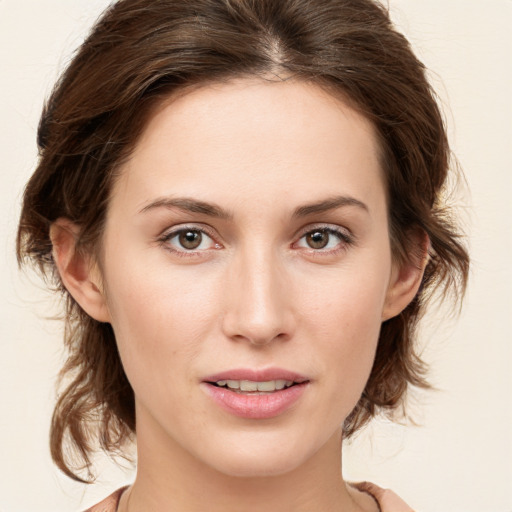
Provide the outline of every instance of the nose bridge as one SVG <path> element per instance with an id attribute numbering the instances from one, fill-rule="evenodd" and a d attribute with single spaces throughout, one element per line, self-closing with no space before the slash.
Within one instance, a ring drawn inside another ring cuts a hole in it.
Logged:
<path id="1" fill-rule="evenodd" d="M 260 244 L 256 243 L 241 249 L 235 257 L 231 269 L 229 286 L 225 289 L 228 296 L 226 313 L 224 319 L 224 330 L 229 337 L 244 338 L 255 344 L 266 344 L 278 337 L 286 337 L 290 335 L 293 328 L 290 298 L 285 285 L 286 278 L 282 263 L 277 252 L 268 244 Z"/>

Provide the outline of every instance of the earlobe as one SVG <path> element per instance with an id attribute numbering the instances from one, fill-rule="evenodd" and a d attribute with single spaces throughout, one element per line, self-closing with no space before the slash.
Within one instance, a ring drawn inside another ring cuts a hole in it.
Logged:
<path id="1" fill-rule="evenodd" d="M 52 255 L 61 279 L 64 286 L 86 313 L 99 322 L 110 322 L 110 317 L 105 298 L 100 273 L 90 254 L 83 254 L 75 249 L 79 233 L 79 227 L 68 219 L 59 218 L 50 226 L 50 237 L 52 244 Z"/>
<path id="2" fill-rule="evenodd" d="M 428 253 L 430 242 L 427 234 L 423 232 L 416 234 L 412 245 L 414 248 L 410 253 L 409 258 L 404 262 L 400 264 L 394 264 L 391 274 L 390 280 L 382 313 L 382 322 L 399 315 L 410 303 L 416 295 L 421 284 L 426 266 L 429 258 Z"/>

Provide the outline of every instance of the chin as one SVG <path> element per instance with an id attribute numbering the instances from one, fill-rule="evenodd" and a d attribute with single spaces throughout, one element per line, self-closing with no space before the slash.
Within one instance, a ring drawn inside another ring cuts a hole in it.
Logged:
<path id="1" fill-rule="evenodd" d="M 209 465 L 219 472 L 229 476 L 242 478 L 273 477 L 292 472 L 313 456 L 316 450 L 312 449 L 310 453 L 303 450 L 307 443 L 266 442 L 262 440 L 257 443 L 239 443 L 223 444 L 230 451 L 215 454 Z"/>
<path id="2" fill-rule="evenodd" d="M 280 476 L 291 472 L 299 466 L 303 462 L 294 457 L 295 460 L 284 457 L 281 459 L 271 458 L 273 459 L 258 457 L 251 458 L 241 457 L 238 457 L 223 461 L 222 465 L 217 462 L 214 469 L 230 477 L 247 478 L 259 478 Z"/>

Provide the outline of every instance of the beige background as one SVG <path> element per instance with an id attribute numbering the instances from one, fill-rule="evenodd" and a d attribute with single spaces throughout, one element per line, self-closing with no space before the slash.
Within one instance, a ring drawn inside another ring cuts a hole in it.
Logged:
<path id="1" fill-rule="evenodd" d="M 452 143 L 466 173 L 471 192 L 458 200 L 469 230 L 473 261 L 471 280 L 465 307 L 458 321 L 446 320 L 443 310 L 429 319 L 422 335 L 428 360 L 433 364 L 432 379 L 439 391 L 418 396 L 414 408 L 420 427 L 401 427 L 378 421 L 346 449 L 345 475 L 355 480 L 366 479 L 394 489 L 421 512 L 512 512 L 512 435 L 511 378 L 512 340 L 508 323 L 512 317 L 512 99 L 512 0 L 390 0 L 392 15 L 432 72 L 432 79 L 444 102 Z M 49 420 L 54 396 L 53 384 L 62 358 L 60 323 L 44 319 L 58 310 L 37 278 L 17 272 L 14 256 L 14 240 L 21 191 L 36 162 L 35 134 L 42 101 L 86 31 L 108 0 L 0 0 L 0 204 L 2 221 L 0 225 L 0 399 L 0 512 L 68 512 L 81 510 L 131 478 L 130 471 L 122 472 L 102 459 L 103 472 L 97 484 L 87 488 L 63 478 L 51 464 L 47 444 Z"/>

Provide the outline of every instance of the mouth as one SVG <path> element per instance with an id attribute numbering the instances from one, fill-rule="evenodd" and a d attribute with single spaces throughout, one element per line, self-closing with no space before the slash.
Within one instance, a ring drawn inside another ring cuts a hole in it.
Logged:
<path id="1" fill-rule="evenodd" d="M 278 379 L 278 380 L 259 381 L 243 380 L 220 380 L 213 382 L 209 382 L 207 383 L 220 388 L 225 388 L 237 393 L 252 394 L 266 394 L 287 389 L 300 383 L 289 380 Z"/>
<path id="2" fill-rule="evenodd" d="M 289 380 L 277 379 L 279 380 L 268 380 L 260 382 L 252 380 L 219 380 L 215 382 L 209 382 L 207 383 L 220 388 L 225 388 L 235 392 L 235 393 L 264 394 L 272 393 L 275 391 L 279 391 L 290 388 L 299 384 L 300 383 Z"/>
<path id="3" fill-rule="evenodd" d="M 235 392 L 244 393 L 271 393 L 309 382 L 308 378 L 301 374 L 280 368 L 270 368 L 259 370 L 241 368 L 229 370 L 212 375 L 204 379 L 206 383 L 219 388 L 224 388 Z"/>
<path id="4" fill-rule="evenodd" d="M 249 419 L 266 419 L 278 416 L 286 412 L 299 402 L 309 386 L 310 380 L 301 375 L 281 369 L 270 369 L 262 371 L 257 371 L 245 369 L 227 371 L 207 378 L 203 382 L 203 389 L 212 400 L 225 411 L 236 416 Z"/>

